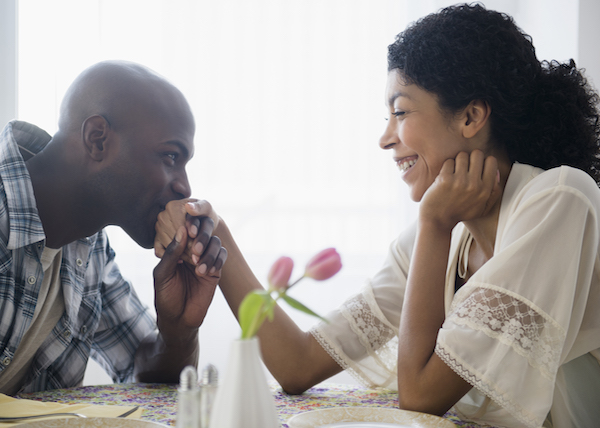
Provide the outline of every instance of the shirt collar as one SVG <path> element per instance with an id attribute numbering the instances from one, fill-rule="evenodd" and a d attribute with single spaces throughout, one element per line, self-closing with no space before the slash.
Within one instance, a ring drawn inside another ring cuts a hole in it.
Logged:
<path id="1" fill-rule="evenodd" d="M 44 231 L 38 212 L 30 176 L 25 163 L 25 159 L 29 159 L 43 149 L 51 139 L 50 135 L 34 125 L 19 121 L 11 121 L 5 127 L 0 135 L 0 178 L 4 187 L 6 197 L 10 228 L 9 232 L 8 249 L 13 249 L 25 246 L 45 239 Z"/>

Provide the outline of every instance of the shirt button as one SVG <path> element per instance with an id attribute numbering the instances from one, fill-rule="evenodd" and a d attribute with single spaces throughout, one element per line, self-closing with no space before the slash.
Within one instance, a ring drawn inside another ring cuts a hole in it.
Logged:
<path id="1" fill-rule="evenodd" d="M 29 276 L 27 280 L 29 284 L 33 285 L 34 284 L 36 283 L 36 277 L 34 276 Z"/>
<path id="2" fill-rule="evenodd" d="M 85 334 L 87 331 L 87 326 L 85 325 L 83 325 L 80 330 L 82 334 Z"/>
<path id="3" fill-rule="evenodd" d="M 5 366 L 8 366 L 11 362 L 12 361 L 11 358 L 7 357 L 6 357 L 2 360 L 2 364 Z"/>
<path id="4" fill-rule="evenodd" d="M 77 266 L 81 267 L 83 265 L 83 261 L 82 260 L 78 258 L 76 261 Z"/>
<path id="5" fill-rule="evenodd" d="M 68 330 L 64 330 L 62 334 L 65 339 L 69 339 L 71 335 L 71 332 Z"/>

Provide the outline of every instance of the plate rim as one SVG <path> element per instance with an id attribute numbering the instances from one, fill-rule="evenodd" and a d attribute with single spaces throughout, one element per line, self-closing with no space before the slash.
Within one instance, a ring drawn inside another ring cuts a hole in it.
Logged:
<path id="1" fill-rule="evenodd" d="M 447 425 L 447 428 L 456 428 L 456 424 L 449 420 L 439 416 L 426 413 L 407 410 L 400 409 L 392 407 L 381 407 L 359 406 L 341 406 L 337 407 L 333 407 L 321 409 L 316 409 L 296 414 L 289 418 L 286 422 L 292 428 L 290 424 L 295 419 L 300 419 L 300 417 L 306 417 L 307 414 L 314 414 L 320 412 L 322 413 L 338 411 L 341 409 L 351 409 L 361 411 L 361 410 L 378 411 L 402 412 L 408 414 L 423 416 L 437 420 L 442 424 Z M 333 420 L 327 423 L 334 423 L 338 421 Z M 419 428 L 427 428 L 425 425 Z"/>
<path id="2" fill-rule="evenodd" d="M 18 424 L 10 425 L 14 428 L 25 428 L 30 427 L 34 428 L 38 426 L 38 423 L 53 421 L 78 421 L 82 422 L 92 420 L 109 420 L 132 421 L 141 422 L 149 425 L 149 427 L 164 428 L 169 426 L 158 422 L 137 418 L 129 418 L 107 417 L 98 416 L 98 417 L 75 418 L 71 417 L 49 418 L 34 420 L 24 421 Z M 43 428 L 43 425 L 40 426 Z"/>

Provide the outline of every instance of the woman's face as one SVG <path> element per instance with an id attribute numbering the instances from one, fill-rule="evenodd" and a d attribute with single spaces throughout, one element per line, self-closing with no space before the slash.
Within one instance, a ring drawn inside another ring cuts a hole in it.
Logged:
<path id="1" fill-rule="evenodd" d="M 386 90 L 386 103 L 389 113 L 388 124 L 380 140 L 380 147 L 387 150 L 393 150 L 393 158 L 401 172 L 402 178 L 409 186 L 411 199 L 416 202 L 420 201 L 426 191 L 436 178 L 445 160 L 455 158 L 460 151 L 471 152 L 475 147 L 462 134 L 462 126 L 468 118 L 459 115 L 450 117 L 442 112 L 438 103 L 437 97 L 414 84 L 407 84 L 398 70 L 391 70 L 388 75 Z"/>

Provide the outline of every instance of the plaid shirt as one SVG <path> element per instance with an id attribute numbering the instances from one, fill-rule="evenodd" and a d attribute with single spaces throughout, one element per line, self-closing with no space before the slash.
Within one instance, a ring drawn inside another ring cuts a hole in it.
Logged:
<path id="1" fill-rule="evenodd" d="M 135 353 L 140 341 L 157 326 L 147 308 L 142 305 L 130 283 L 123 279 L 114 260 L 115 255 L 103 230 L 92 236 L 73 242 L 63 247 L 60 272 L 66 311 L 36 354 L 21 392 L 27 392 L 76 386 L 82 381 L 88 359 L 90 355 L 101 364 L 116 382 L 131 380 Z M 11 362 L 17 348 L 32 320 L 43 276 L 40 258 L 45 245 L 45 236 L 37 210 L 31 181 L 21 152 L 27 157 L 40 151 L 52 137 L 33 125 L 12 120 L 0 134 L 0 375 Z"/>

